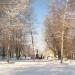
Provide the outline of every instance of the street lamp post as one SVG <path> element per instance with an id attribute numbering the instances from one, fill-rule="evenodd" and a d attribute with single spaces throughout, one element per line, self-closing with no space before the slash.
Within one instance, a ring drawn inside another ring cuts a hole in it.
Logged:
<path id="1" fill-rule="evenodd" d="M 31 30 L 31 37 L 32 43 L 32 47 L 33 59 L 35 58 L 34 47 L 34 43 L 33 32 Z"/>

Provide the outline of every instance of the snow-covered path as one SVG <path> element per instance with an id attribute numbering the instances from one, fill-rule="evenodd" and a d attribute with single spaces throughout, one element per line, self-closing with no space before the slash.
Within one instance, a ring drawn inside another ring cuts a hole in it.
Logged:
<path id="1" fill-rule="evenodd" d="M 48 62 L 17 62 L 14 64 L 7 64 L 3 63 L 1 64 L 0 62 L 0 75 L 75 75 L 75 65 L 73 64 L 74 65 L 70 64 L 72 65 L 68 64 L 62 64 L 64 65 L 59 64 L 55 64 Z"/>

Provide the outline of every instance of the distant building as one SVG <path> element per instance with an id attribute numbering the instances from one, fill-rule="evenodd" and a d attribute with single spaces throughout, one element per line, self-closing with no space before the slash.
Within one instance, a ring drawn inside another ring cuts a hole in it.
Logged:
<path id="1" fill-rule="evenodd" d="M 47 58 L 52 59 L 54 58 L 54 52 L 51 50 L 45 50 L 43 53 L 44 58 L 49 59 Z"/>

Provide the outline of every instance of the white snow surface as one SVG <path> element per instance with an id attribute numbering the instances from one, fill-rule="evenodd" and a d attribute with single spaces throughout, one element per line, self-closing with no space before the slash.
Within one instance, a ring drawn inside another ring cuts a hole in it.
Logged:
<path id="1" fill-rule="evenodd" d="M 71 61 L 66 61 L 66 62 L 62 64 L 61 65 L 59 61 L 27 61 L 29 62 L 25 61 L 17 61 L 14 63 L 9 63 L 9 64 L 6 62 L 2 61 L 2 63 L 0 60 L 0 75 L 75 75 L 75 61 L 73 61 L 69 60 Z"/>

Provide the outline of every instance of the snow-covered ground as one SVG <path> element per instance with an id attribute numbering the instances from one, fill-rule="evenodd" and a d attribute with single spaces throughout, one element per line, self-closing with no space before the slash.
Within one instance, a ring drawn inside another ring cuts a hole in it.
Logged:
<path id="1" fill-rule="evenodd" d="M 61 65 L 59 62 L 60 61 L 46 61 L 48 62 L 44 61 L 40 61 L 42 62 L 36 61 L 28 61 L 30 62 L 24 61 L 17 61 L 14 63 L 7 64 L 6 62 L 0 62 L 0 75 L 75 75 L 75 61 L 68 61 Z"/>

